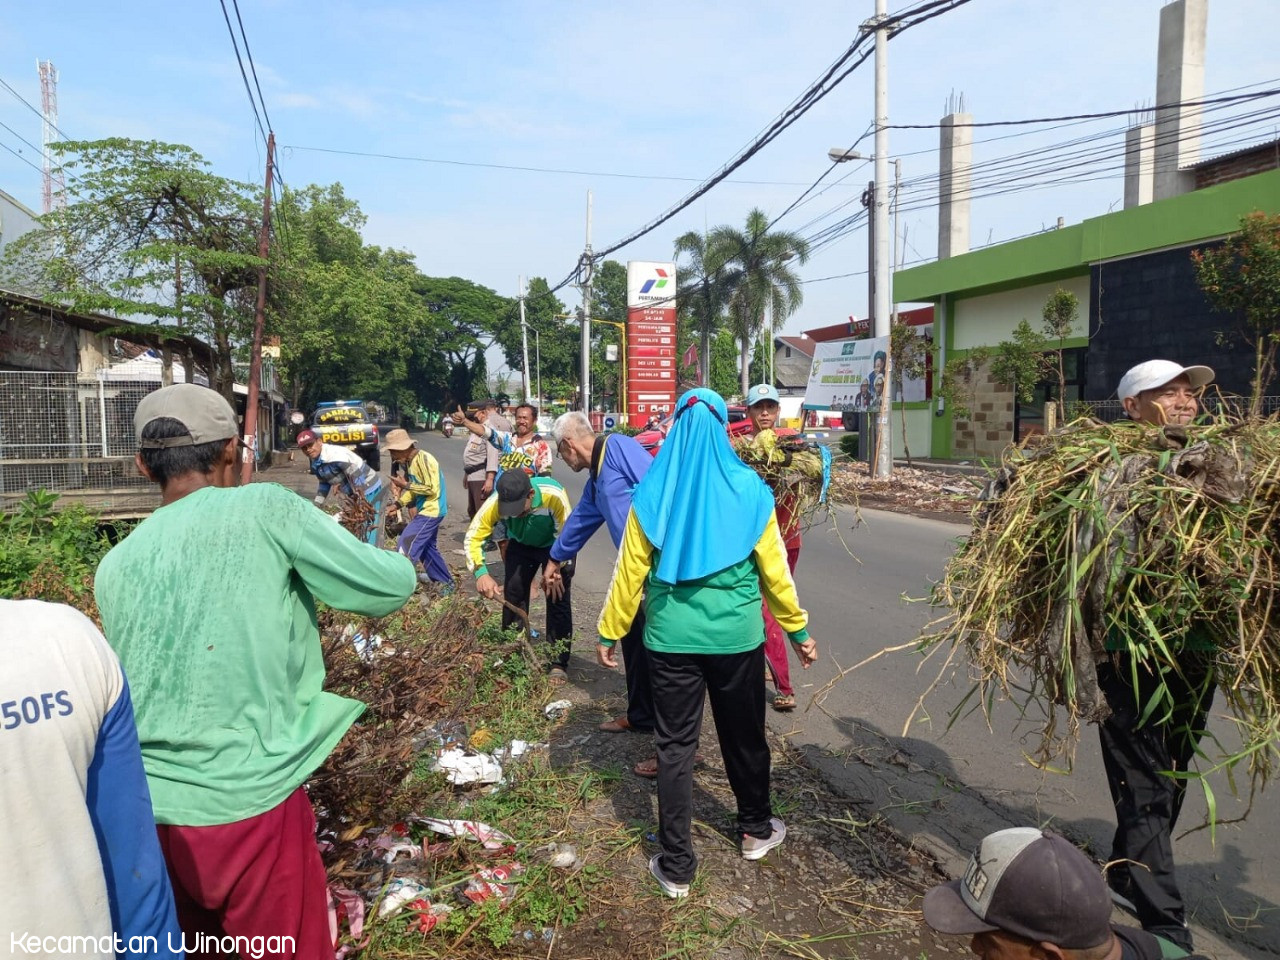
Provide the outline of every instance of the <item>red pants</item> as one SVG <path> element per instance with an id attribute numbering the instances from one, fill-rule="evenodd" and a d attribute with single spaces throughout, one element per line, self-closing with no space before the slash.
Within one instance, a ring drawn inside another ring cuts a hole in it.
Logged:
<path id="1" fill-rule="evenodd" d="M 196 950 L 200 937 L 261 937 L 262 957 L 305 960 L 333 960 L 334 948 L 329 930 L 327 879 L 315 837 L 315 817 L 306 791 L 300 787 L 275 808 L 242 821 L 217 826 L 157 826 L 157 830 L 174 890 L 178 918 L 190 956 L 227 957 L 226 953 Z M 250 940 L 250 948 L 257 957 L 257 946 Z"/>
<path id="2" fill-rule="evenodd" d="M 776 690 L 780 695 L 793 696 L 793 691 L 789 677 L 789 658 L 788 641 L 786 635 L 768 608 L 767 602 L 763 602 L 762 607 L 765 626 L 765 654 L 767 663 L 773 677 Z M 800 552 L 800 545 L 787 546 L 787 559 L 790 570 L 794 574 Z"/>

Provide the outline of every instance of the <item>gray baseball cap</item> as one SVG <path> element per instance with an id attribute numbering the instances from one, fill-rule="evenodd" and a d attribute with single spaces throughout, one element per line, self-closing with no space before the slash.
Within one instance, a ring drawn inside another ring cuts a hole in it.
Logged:
<path id="1" fill-rule="evenodd" d="M 948 934 L 972 934 L 999 929 L 1036 942 L 1050 942 L 1064 949 L 1081 950 L 1097 947 L 1110 937 L 1111 898 L 1100 869 L 1066 839 L 1034 828 L 1009 828 L 986 836 L 972 855 L 963 878 L 930 889 L 923 902 L 924 921 L 936 931 Z"/>
<path id="2" fill-rule="evenodd" d="M 235 413 L 228 401 L 216 391 L 196 384 L 184 383 L 161 388 L 145 397 L 137 406 L 134 416 L 135 434 L 141 449 L 160 449 L 203 444 L 238 437 L 239 429 Z M 147 424 L 159 418 L 170 418 L 180 421 L 188 430 L 188 435 L 156 440 L 142 440 L 142 433 Z"/>

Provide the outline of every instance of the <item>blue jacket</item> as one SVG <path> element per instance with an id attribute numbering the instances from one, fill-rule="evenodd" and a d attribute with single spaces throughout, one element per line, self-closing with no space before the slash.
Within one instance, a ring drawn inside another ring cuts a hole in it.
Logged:
<path id="1" fill-rule="evenodd" d="M 632 437 L 618 434 L 597 437 L 593 448 L 588 479 L 581 498 L 550 550 L 551 560 L 562 562 L 575 556 L 603 523 L 607 524 L 612 541 L 617 548 L 621 543 L 631 505 L 633 490 L 653 463 L 653 456 Z"/>

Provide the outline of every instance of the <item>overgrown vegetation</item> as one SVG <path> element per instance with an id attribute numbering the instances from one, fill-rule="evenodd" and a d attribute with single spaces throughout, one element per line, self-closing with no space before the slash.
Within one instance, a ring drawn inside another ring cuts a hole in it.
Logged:
<path id="1" fill-rule="evenodd" d="M 39 489 L 29 491 L 11 512 L 0 514 L 0 596 L 7 598 L 39 599 L 70 604 L 96 618 L 92 587 L 92 576 L 97 564 L 112 545 L 96 516 L 77 505 L 57 508 L 58 494 Z"/>

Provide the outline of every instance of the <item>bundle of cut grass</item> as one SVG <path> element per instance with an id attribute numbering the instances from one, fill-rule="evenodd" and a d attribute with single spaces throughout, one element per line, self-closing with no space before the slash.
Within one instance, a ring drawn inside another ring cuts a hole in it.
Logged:
<path id="1" fill-rule="evenodd" d="M 797 436 L 780 437 L 772 430 L 763 430 L 751 436 L 735 438 L 733 445 L 740 458 L 760 476 L 774 493 L 775 497 L 788 505 L 796 522 L 806 527 L 810 525 L 818 511 L 825 506 L 827 489 L 830 478 L 830 454 L 820 446 Z"/>
<path id="2" fill-rule="evenodd" d="M 1277 594 L 1280 557 L 1276 519 L 1280 506 L 1280 425 L 1275 420 L 1221 418 L 1202 426 L 1155 428 L 1128 422 L 1107 425 L 1090 420 L 1075 421 L 1028 451 L 1010 451 L 975 509 L 975 531 L 949 562 L 931 600 L 950 612 L 927 627 L 920 644 L 927 653 L 948 652 L 939 680 L 960 651 L 969 655 L 976 692 L 987 709 L 997 693 L 1043 715 L 1038 761 L 1072 751 L 1082 720 L 1096 722 L 1110 713 L 1096 682 L 1095 665 L 1118 649 L 1162 676 L 1171 676 L 1199 642 L 1214 665 L 1217 682 L 1240 732 L 1240 747 L 1223 747 L 1211 766 L 1245 764 L 1256 785 L 1273 775 L 1280 721 L 1280 598 Z M 1171 706 L 1163 683 L 1145 710 L 1156 723 Z M 1066 731 L 1058 731 L 1056 707 L 1066 709 Z"/>

